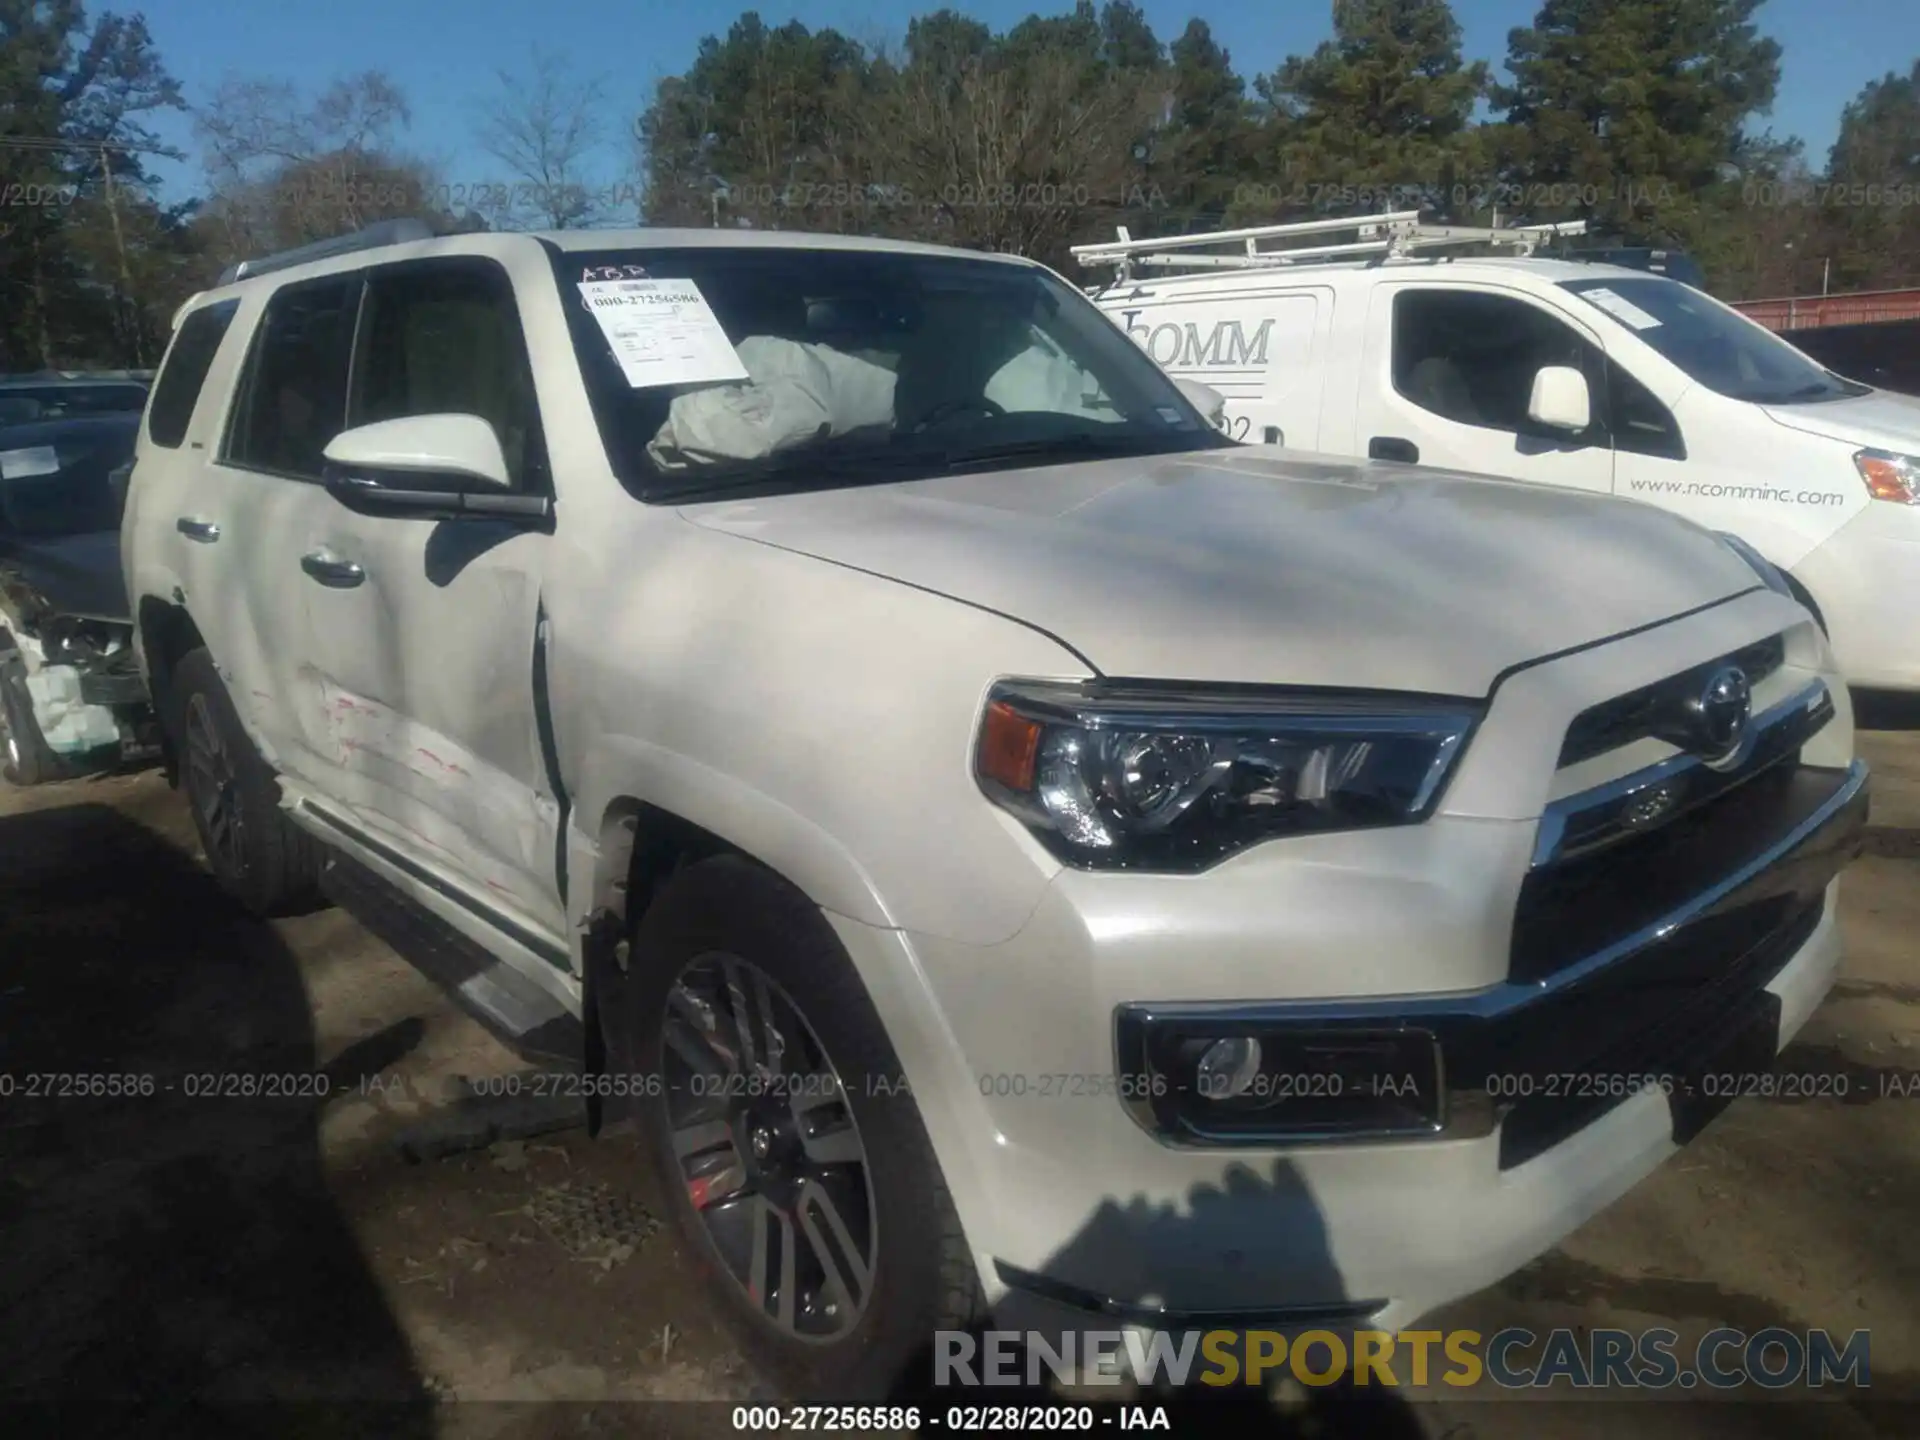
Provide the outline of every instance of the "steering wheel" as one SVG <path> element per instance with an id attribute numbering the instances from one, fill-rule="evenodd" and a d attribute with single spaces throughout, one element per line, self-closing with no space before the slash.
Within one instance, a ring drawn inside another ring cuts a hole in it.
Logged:
<path id="1" fill-rule="evenodd" d="M 992 418 L 1002 417 L 1007 413 L 1003 407 L 983 396 L 975 398 L 955 398 L 940 402 L 927 411 L 913 428 L 913 433 L 919 433 L 948 420 L 971 414 Z"/>

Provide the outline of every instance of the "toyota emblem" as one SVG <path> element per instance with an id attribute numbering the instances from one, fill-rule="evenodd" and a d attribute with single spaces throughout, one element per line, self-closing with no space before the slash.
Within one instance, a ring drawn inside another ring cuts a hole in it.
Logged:
<path id="1" fill-rule="evenodd" d="M 1696 753 L 1710 763 L 1724 761 L 1738 752 L 1745 736 L 1751 710 L 1751 691 L 1747 676 L 1738 666 L 1727 665 L 1711 673 L 1701 693 L 1688 705 L 1690 726 L 1694 736 Z"/>

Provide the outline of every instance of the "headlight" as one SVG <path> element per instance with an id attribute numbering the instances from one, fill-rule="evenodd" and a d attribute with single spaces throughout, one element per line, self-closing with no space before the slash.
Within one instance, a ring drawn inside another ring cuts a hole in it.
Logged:
<path id="1" fill-rule="evenodd" d="M 1275 837 L 1417 822 L 1429 814 L 1479 712 L 1473 702 L 1451 699 L 1105 689 L 1037 682 L 997 685 L 989 698 L 976 749 L 975 770 L 985 794 L 1021 819 L 1060 858 L 1079 867 L 1196 871 L 1242 848 Z"/>
<path id="2" fill-rule="evenodd" d="M 1855 454 L 1854 463 L 1872 498 L 1912 505 L 1920 502 L 1920 457 L 1873 449 L 1863 449 Z"/>
<path id="3" fill-rule="evenodd" d="M 1782 571 L 1767 560 L 1749 544 L 1737 536 L 1726 532 L 1716 532 L 1719 538 L 1748 564 L 1768 588 L 1791 599 L 1795 598 L 1791 587 Z"/>

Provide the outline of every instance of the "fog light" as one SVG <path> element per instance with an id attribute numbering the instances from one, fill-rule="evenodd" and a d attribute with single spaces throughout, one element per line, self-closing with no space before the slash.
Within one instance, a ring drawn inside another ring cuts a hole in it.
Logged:
<path id="1" fill-rule="evenodd" d="M 1207 1049 L 1196 1067 L 1196 1091 L 1209 1101 L 1231 1099 L 1245 1094 L 1261 1071 L 1262 1051 L 1259 1041 L 1249 1036 L 1219 1039 Z"/>
<path id="2" fill-rule="evenodd" d="M 1271 1018 L 1259 1013 L 1208 1012 L 1213 1006 L 1156 1013 L 1148 1006 L 1124 1006 L 1116 1013 L 1116 1069 L 1126 1082 L 1120 1097 L 1137 1122 L 1154 1134 L 1180 1142 L 1219 1145 L 1355 1140 L 1431 1135 L 1443 1129 L 1446 1116 L 1439 1038 L 1431 1031 L 1408 1023 Z"/>

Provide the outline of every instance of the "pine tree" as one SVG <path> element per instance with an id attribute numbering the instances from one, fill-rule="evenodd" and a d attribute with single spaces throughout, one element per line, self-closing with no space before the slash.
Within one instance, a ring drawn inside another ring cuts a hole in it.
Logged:
<path id="1" fill-rule="evenodd" d="M 1469 124 L 1490 76 L 1485 62 L 1462 60 L 1460 28 L 1446 0 L 1336 0 L 1333 38 L 1305 57 L 1289 57 L 1275 73 L 1256 82 L 1269 107 L 1270 156 L 1276 161 L 1289 198 L 1308 210 L 1334 213 L 1446 205 L 1455 175 L 1470 152 Z"/>

